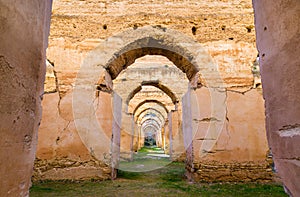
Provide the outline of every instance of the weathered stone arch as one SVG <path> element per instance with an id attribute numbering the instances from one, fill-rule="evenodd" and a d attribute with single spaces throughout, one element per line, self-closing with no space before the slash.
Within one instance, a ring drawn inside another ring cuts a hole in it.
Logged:
<path id="1" fill-rule="evenodd" d="M 152 132 L 156 130 L 156 129 L 153 125 L 149 125 L 147 126 L 143 129 L 144 136 L 146 133 L 150 133 L 149 132 L 153 134 L 157 132 Z"/>
<path id="2" fill-rule="evenodd" d="M 141 106 L 141 107 L 137 109 L 135 114 L 133 115 L 136 116 L 138 114 L 142 114 L 141 112 L 151 108 L 151 109 L 155 109 L 157 112 L 158 110 L 161 115 L 162 119 L 166 120 L 167 116 L 168 118 L 168 113 L 166 111 L 161 105 L 154 103 L 145 103 L 145 104 Z M 140 115 L 138 120 L 137 118 L 137 123 L 139 122 L 142 117 Z"/>
<path id="3" fill-rule="evenodd" d="M 149 26 L 136 29 L 131 29 L 122 33 L 117 35 L 115 38 L 124 42 L 124 45 L 119 45 L 118 49 L 114 50 L 115 52 L 104 66 L 114 80 L 122 70 L 126 68 L 131 64 L 138 58 L 147 55 L 161 55 L 167 57 L 171 61 L 186 74 L 188 79 L 191 80 L 199 70 L 199 69 L 194 58 L 198 56 L 194 54 L 193 50 L 190 50 L 191 45 L 197 44 L 195 41 L 181 33 L 165 28 L 158 26 L 152 27 Z"/>
<path id="4" fill-rule="evenodd" d="M 143 81 L 141 85 L 137 87 L 131 92 L 129 94 L 126 100 L 126 104 L 129 104 L 130 100 L 140 91 L 142 90 L 142 86 L 153 86 L 159 89 L 168 95 L 171 99 L 174 104 L 175 104 L 179 102 L 179 100 L 175 94 L 166 86 L 160 82 L 158 81 Z"/>
<path id="5" fill-rule="evenodd" d="M 155 103 L 159 105 L 164 108 L 164 111 L 165 109 L 166 113 L 169 113 L 169 111 L 162 102 L 161 102 L 157 100 L 145 100 L 143 101 L 137 105 L 133 112 L 133 114 L 135 114 L 138 108 L 139 108 L 146 103 Z"/>
<path id="6" fill-rule="evenodd" d="M 211 86 L 214 84 L 209 83 L 211 78 L 215 81 L 216 79 L 220 80 L 218 74 L 217 67 L 208 53 L 201 45 L 188 36 L 180 32 L 158 26 L 147 26 L 135 29 L 130 29 L 107 39 L 92 51 L 89 54 L 82 64 L 80 71 L 77 77 L 77 84 L 92 82 L 93 85 L 97 84 L 101 86 L 100 89 L 106 89 L 102 86 L 108 86 L 108 89 L 112 88 L 112 80 L 116 78 L 120 72 L 133 63 L 136 59 L 146 55 L 161 55 L 166 57 L 171 61 L 186 74 L 188 79 L 192 82 L 192 86 L 197 86 L 197 83 L 200 76 L 196 74 L 201 70 L 201 78 L 205 78 L 205 83 Z M 89 77 L 88 81 L 86 78 L 87 74 Z M 103 82 L 103 78 L 105 78 L 105 82 Z"/>
<path id="7" fill-rule="evenodd" d="M 160 129 L 158 125 L 155 125 L 158 123 L 154 122 L 150 122 L 155 120 L 151 119 L 149 119 L 146 121 L 145 122 L 142 126 L 141 131 L 144 131 L 148 129 L 149 128 L 156 129 L 154 130 L 159 131 L 159 129 Z"/>
<path id="8" fill-rule="evenodd" d="M 142 128 L 144 124 L 146 124 L 145 127 L 147 124 L 151 124 L 156 125 L 154 126 L 158 129 L 162 126 L 161 123 L 159 123 L 157 119 L 152 117 L 150 118 L 151 117 L 147 118 L 146 118 L 143 120 L 141 122 Z M 155 122 L 155 124 L 151 123 L 148 122 L 151 121 Z"/>
<path id="9" fill-rule="evenodd" d="M 136 123 L 141 124 L 141 122 L 144 118 L 145 117 L 149 114 L 154 114 L 159 120 L 161 124 L 164 124 L 165 120 L 168 117 L 164 117 L 160 111 L 154 108 L 150 108 L 150 109 L 148 108 L 147 110 L 147 108 L 143 110 L 138 114 L 136 116 Z"/>
<path id="10" fill-rule="evenodd" d="M 149 128 L 154 130 L 157 131 L 160 129 L 154 124 L 147 124 L 143 126 L 141 130 L 141 131 L 145 133 L 145 131 L 149 129 Z"/>

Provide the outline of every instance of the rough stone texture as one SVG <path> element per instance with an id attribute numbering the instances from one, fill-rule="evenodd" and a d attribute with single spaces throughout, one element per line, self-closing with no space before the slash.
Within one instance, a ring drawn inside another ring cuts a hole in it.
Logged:
<path id="1" fill-rule="evenodd" d="M 68 91 L 71 91 L 75 84 L 76 78 L 77 73 L 80 68 L 81 63 L 86 56 L 86 53 L 97 46 L 101 40 L 94 40 L 86 39 L 85 41 L 77 43 L 76 49 L 67 44 L 66 43 L 64 38 L 59 38 L 55 39 L 49 39 L 49 45 L 47 49 L 47 58 L 51 63 L 55 67 L 53 67 L 56 79 L 57 86 L 57 90 L 62 98 Z M 51 29 L 53 25 L 52 23 Z"/>
<path id="2" fill-rule="evenodd" d="M 87 149 L 81 141 L 80 137 L 76 131 L 72 115 L 69 118 L 63 115 L 67 113 L 60 114 L 60 110 L 44 110 L 42 117 L 41 125 L 39 129 L 39 134 L 37 150 L 36 157 L 39 159 L 47 159 L 62 158 L 66 156 L 70 159 L 81 159 L 85 160 L 91 158 Z M 59 103 L 59 97 L 58 92 L 54 94 L 45 94 L 43 100 L 42 105 L 47 106 L 53 109 L 57 109 L 56 106 L 63 103 Z"/>
<path id="3" fill-rule="evenodd" d="M 46 61 L 46 76 L 44 84 L 44 92 L 47 93 L 53 93 L 57 91 L 57 86 L 56 73 L 54 72 L 54 68 L 52 64 L 48 61 Z"/>
<path id="4" fill-rule="evenodd" d="M 219 96 L 212 102 L 211 96 L 215 93 L 204 88 L 200 88 L 197 93 L 200 114 L 200 118 L 197 122 L 198 126 L 198 130 L 194 137 L 193 147 L 194 149 L 194 164 L 196 172 L 195 179 L 205 181 L 238 181 L 240 176 L 240 181 L 269 181 L 273 180 L 273 173 L 270 165 L 270 161 L 266 161 L 269 148 L 266 141 L 263 116 L 264 112 L 263 103 L 263 99 L 260 94 L 256 89 L 251 90 L 243 94 L 242 93 L 227 91 L 226 98 Z M 204 108 L 208 105 L 217 105 L 217 102 L 226 103 L 215 108 L 217 113 L 213 112 L 210 108 Z M 225 114 L 220 114 L 220 107 L 226 106 Z M 222 117 L 224 118 L 224 123 L 221 123 Z"/>
<path id="5" fill-rule="evenodd" d="M 112 179 L 115 179 L 117 176 L 117 171 L 119 163 L 120 155 L 120 146 L 121 138 L 122 132 L 121 134 L 122 114 L 122 100 L 120 96 L 118 94 L 114 93 L 113 94 L 113 112 L 112 131 L 112 140 L 111 148 L 112 160 L 111 164 L 112 170 L 112 176 L 111 174 Z"/>
<path id="6" fill-rule="evenodd" d="M 37 131 L 41 116 L 41 109 L 40 104 L 43 91 L 46 58 L 45 53 L 48 39 L 51 5 L 51 0 L 41 1 L 35 0 L 23 2 L 22 4 L 15 1 L 5 0 L 0 0 L 0 7 L 0 89 L 1 93 L 0 98 L 0 130 L 1 134 L 0 145 L 0 173 L 1 179 L 0 196 L 29 196 L 28 190 L 31 184 L 30 180 L 36 148 L 37 138 Z"/>
<path id="7" fill-rule="evenodd" d="M 187 1 L 147 2 L 138 2 L 126 1 L 110 2 L 93 0 L 89 1 L 70 1 L 56 0 L 53 6 L 53 10 L 51 31 L 49 47 L 47 51 L 47 57 L 54 65 L 54 69 L 56 74 L 59 94 L 62 97 L 74 87 L 76 75 L 87 52 L 91 50 L 104 40 L 128 28 L 133 29 L 139 28 L 146 25 L 161 25 L 163 30 L 166 27 L 176 30 L 192 37 L 204 45 L 203 46 L 213 58 L 222 73 L 224 71 L 226 87 L 230 88 L 241 87 L 238 91 L 245 91 L 252 87 L 253 76 L 251 72 L 251 65 L 257 54 L 255 50 L 253 20 L 253 12 L 250 0 L 246 1 L 215 2 L 215 1 Z M 135 86 L 133 79 L 137 79 L 142 78 L 145 82 L 149 79 L 144 75 L 146 71 L 145 67 L 161 64 L 165 64 L 169 65 L 170 60 L 151 60 L 143 61 L 141 57 L 135 63 L 145 66 L 132 73 L 134 65 L 130 66 L 124 73 L 124 77 L 120 74 L 114 82 L 114 90 L 120 94 L 123 100 L 123 109 L 125 106 L 125 100 L 129 92 L 140 85 L 139 81 Z M 177 97 L 180 102 L 182 96 L 187 90 L 187 85 L 175 79 L 186 77 L 182 72 L 170 72 L 171 68 L 153 71 L 154 72 L 150 79 L 164 81 L 162 84 L 167 86 Z M 117 40 L 109 43 L 106 47 L 121 45 Z M 117 69 L 110 69 L 112 74 L 121 71 Z M 181 117 L 180 110 L 181 106 L 179 101 L 179 117 Z M 107 81 L 98 83 L 105 86 Z M 149 105 L 143 105 L 143 109 L 149 107 Z M 122 85 L 118 85 L 117 80 L 120 80 Z M 125 77 L 129 81 L 121 81 Z M 132 37 L 137 38 L 133 32 Z M 128 141 L 123 139 L 123 144 Z M 126 124 L 129 128 L 131 124 Z M 124 94 L 120 93 L 125 90 Z M 178 13 L 181 13 L 179 18 Z M 205 80 L 200 81 L 205 83 Z"/>
<path id="8" fill-rule="evenodd" d="M 146 25 L 162 25 L 162 30 L 166 28 L 176 30 L 197 40 L 213 58 L 218 67 L 225 77 L 224 79 L 225 85 L 221 82 L 218 84 L 229 88 L 242 87 L 237 91 L 245 91 L 253 86 L 253 76 L 251 72 L 252 63 L 257 55 L 255 48 L 255 35 L 253 23 L 253 12 L 250 0 L 221 2 L 209 1 L 162 1 L 141 2 L 125 1 L 111 2 L 94 0 L 86 1 L 72 1 L 56 0 L 53 5 L 51 33 L 49 47 L 47 51 L 47 58 L 53 63 L 58 85 L 57 89 L 61 98 L 75 87 L 75 78 L 87 53 L 103 41 L 111 36 L 128 29 L 138 29 Z M 145 67 L 169 64 L 170 60 L 158 60 L 153 59 L 145 61 L 141 58 L 119 75 L 114 81 L 114 89 L 123 99 L 123 111 L 128 112 L 125 108 L 129 93 L 135 90 L 144 81 L 158 80 L 175 94 L 178 101 L 179 118 L 181 107 L 180 101 L 182 96 L 187 90 L 187 84 L 175 79 L 187 78 L 182 72 L 174 72 L 172 66 L 168 68 L 156 69 L 149 78 L 144 75 L 149 73 Z M 105 45 L 99 51 L 104 49 L 122 45 L 117 37 Z M 102 87 L 108 85 L 103 73 L 98 75 L 102 76 L 99 89 L 110 89 Z M 114 69 L 108 68 L 113 78 L 122 70 L 114 66 Z M 135 113 L 139 114 L 144 109 L 155 105 L 145 104 Z M 127 128 L 123 127 L 123 131 L 130 132 L 131 124 L 125 124 Z M 123 144 L 130 148 L 130 140 L 123 139 Z M 141 37 L 131 30 L 131 37 L 137 39 Z M 139 55 L 128 53 L 130 61 Z M 133 69 L 135 64 L 139 64 L 141 68 Z M 134 85 L 134 79 L 143 79 Z M 172 32 L 174 37 L 181 37 L 176 33 Z M 206 80 L 200 79 L 201 83 L 205 84 Z M 102 109 L 103 113 L 107 113 L 107 109 Z M 118 59 L 120 66 L 124 63 Z M 44 106 L 45 110 L 53 110 Z M 111 58 L 108 54 L 104 59 Z M 165 54 L 171 58 L 172 54 Z M 163 113 L 160 107 L 156 106 Z M 123 51 L 128 48 L 118 50 Z M 178 60 L 174 60 L 179 65 Z M 123 81 L 124 77 L 128 81 Z"/>
<path id="9" fill-rule="evenodd" d="M 120 146 L 120 159 L 126 159 L 124 160 L 130 159 L 128 160 L 132 159 L 132 141 L 134 136 L 133 135 L 133 127 L 132 129 L 133 123 L 133 118 L 131 114 L 126 114 L 122 113 L 122 117 L 121 130 L 120 141 L 121 139 Z"/>
<path id="10" fill-rule="evenodd" d="M 166 113 L 179 107 L 180 109 L 180 99 L 187 89 L 188 81 L 185 74 L 180 71 L 175 65 L 166 58 L 161 56 L 146 56 L 136 60 L 130 67 L 120 73 L 120 74 L 114 81 L 114 91 L 118 93 L 122 98 L 123 104 L 121 148 L 121 153 L 123 158 L 130 157 L 132 136 L 131 132 L 132 128 L 131 122 L 127 118 L 127 113 L 134 114 L 137 124 L 141 124 L 142 120 L 147 114 L 150 104 L 152 109 L 154 109 L 158 112 L 150 112 L 153 114 L 157 114 L 160 118 L 159 128 L 157 132 L 161 133 L 161 130 L 164 124 L 166 117 Z M 154 101 L 159 103 L 167 110 L 166 112 L 158 113 L 162 107 L 154 103 Z M 151 99 L 146 101 L 145 103 L 145 98 Z M 157 135 L 158 136 L 164 137 L 165 136 Z M 140 132 L 144 132 L 142 129 Z M 174 103 L 176 103 L 176 107 Z"/>
<path id="11" fill-rule="evenodd" d="M 300 117 L 300 83 L 299 79 L 300 71 L 300 57 L 299 59 L 300 50 L 299 46 L 300 40 L 300 2 L 296 0 L 287 1 L 281 0 L 275 2 L 270 0 L 264 1 L 259 1 L 253 0 L 256 20 L 257 40 L 258 48 L 260 56 L 260 64 L 262 77 L 262 83 L 264 90 L 266 122 L 268 140 L 274 158 L 275 166 L 284 183 L 287 190 L 292 196 L 300 196 L 300 167 L 299 163 L 300 154 L 299 143 L 300 135 L 299 131 Z"/>
<path id="12" fill-rule="evenodd" d="M 219 142 L 217 142 L 215 149 L 219 150 L 221 155 L 224 149 L 229 150 L 226 155 L 225 150 L 223 158 L 220 154 L 215 154 L 215 157 L 221 158 L 228 161 L 233 157 L 235 158 L 231 160 L 243 161 L 265 161 L 267 153 L 269 149 L 265 135 L 264 121 L 263 114 L 264 114 L 263 99 L 260 94 L 257 90 L 254 89 L 244 94 L 233 92 L 227 92 L 226 100 L 227 106 L 226 113 L 226 128 L 222 131 L 226 133 L 220 134 Z M 234 154 L 238 155 L 238 157 L 232 155 Z"/>
<path id="13" fill-rule="evenodd" d="M 219 71 L 224 83 L 226 88 L 230 90 L 242 91 L 246 91 L 253 87 L 253 83 L 254 77 L 252 72 L 253 64 L 255 60 L 258 53 L 256 48 L 253 43 L 249 43 L 242 41 L 238 42 L 230 41 L 218 41 L 214 42 L 210 42 L 204 43 L 204 47 L 208 50 L 208 53 L 212 56 L 213 60 L 217 63 Z"/>
<path id="14" fill-rule="evenodd" d="M 249 161 L 247 162 L 224 162 L 205 160 L 200 163 L 195 163 L 194 168 L 196 172 L 194 175 L 194 179 L 206 182 L 225 182 L 223 181 L 230 182 L 269 182 L 274 180 L 274 179 L 270 163 L 266 162 L 268 161 L 262 162 Z"/>
<path id="15" fill-rule="evenodd" d="M 95 146 L 89 149 L 84 144 L 81 137 L 78 133 L 78 128 L 76 128 L 76 120 L 74 120 L 72 108 L 72 93 L 68 93 L 60 100 L 58 92 L 57 93 L 45 94 L 43 99 L 42 106 L 53 110 L 43 110 L 41 125 L 39 129 L 39 136 L 36 156 L 34 180 L 55 179 L 90 179 L 90 178 L 103 180 L 109 178 L 111 173 L 108 167 L 109 163 L 109 147 L 105 147 L 105 137 L 101 142 L 96 139 Z M 98 94 L 98 99 L 95 103 L 95 114 L 99 124 L 99 126 L 104 133 L 107 139 L 111 140 L 112 130 L 112 111 L 111 96 L 106 93 L 102 92 Z M 101 160 L 97 159 L 93 151 L 100 149 L 103 156 L 99 156 Z M 84 175 L 84 170 L 85 168 L 88 174 Z M 102 113 L 104 109 L 106 113 Z"/>
<path id="16" fill-rule="evenodd" d="M 110 178 L 111 172 L 111 168 L 104 164 L 94 159 L 84 161 L 76 159 L 72 160 L 64 158 L 56 158 L 53 160 L 44 160 L 36 159 L 35 164 L 35 170 L 33 176 L 33 180 L 60 180 L 64 179 L 69 180 L 92 180 L 90 179 L 99 180 L 105 180 Z"/>
<path id="17" fill-rule="evenodd" d="M 55 0 L 53 4 L 53 12 L 52 21 L 51 38 L 65 37 L 69 43 L 83 40 L 85 38 L 105 39 L 128 28 L 135 28 L 147 25 L 161 25 L 172 29 L 181 31 L 185 34 L 195 38 L 199 42 L 204 43 L 213 40 L 227 40 L 232 39 L 235 41 L 245 41 L 251 43 L 255 42 L 255 33 L 253 21 L 253 10 L 250 0 L 243 1 L 241 0 L 221 1 L 209 0 L 185 0 L 177 1 L 173 0 L 161 1 L 146 1 L 142 2 L 121 0 L 116 2 L 96 0 L 82 1 L 70 0 L 72 1 L 62 0 Z"/>
<path id="18" fill-rule="evenodd" d="M 185 159 L 185 150 L 184 145 L 183 132 L 181 126 L 181 120 L 178 119 L 181 118 L 182 114 L 177 111 L 172 111 L 170 116 L 169 119 L 170 120 L 171 120 L 172 134 L 172 160 L 175 161 L 184 161 Z"/>

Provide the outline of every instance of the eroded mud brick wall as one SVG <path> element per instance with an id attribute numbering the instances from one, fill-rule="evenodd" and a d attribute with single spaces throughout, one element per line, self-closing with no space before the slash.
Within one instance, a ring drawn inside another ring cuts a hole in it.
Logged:
<path id="1" fill-rule="evenodd" d="M 296 0 L 288 1 L 280 0 L 275 2 L 271 1 L 262 1 L 254 0 L 253 3 L 255 11 L 258 49 L 260 52 L 261 74 L 262 72 L 265 103 L 266 109 L 266 118 L 267 134 L 270 147 L 274 156 L 274 162 L 279 174 L 282 178 L 286 187 L 286 191 L 292 196 L 300 196 L 300 148 L 299 144 L 300 136 L 300 82 L 299 78 L 300 72 L 300 57 L 299 59 L 300 50 L 299 46 L 300 40 L 300 2 Z"/>
<path id="2" fill-rule="evenodd" d="M 219 90 L 224 93 L 219 98 L 220 108 L 226 109 L 224 126 L 215 146 L 204 156 L 200 153 L 204 138 L 203 133 L 207 128 L 208 123 L 213 123 L 218 129 L 218 114 L 214 117 L 208 106 L 210 106 L 210 91 L 205 87 L 195 90 L 195 95 L 202 113 L 194 120 L 196 136 L 193 143 L 194 157 L 193 171 L 197 180 L 230 180 L 234 181 L 242 179 L 249 180 L 269 180 L 271 176 L 269 164 L 266 160 L 268 151 L 265 133 L 264 114 L 264 106 L 257 69 L 256 59 L 258 54 L 255 44 L 255 36 L 252 0 L 210 1 L 203 0 L 175 1 L 106 1 L 90 0 L 86 1 L 70 0 L 54 0 L 53 5 L 49 46 L 47 50 L 48 68 L 46 79 L 43 106 L 44 112 L 40 128 L 35 173 L 35 179 L 83 179 L 92 178 L 105 179 L 110 177 L 110 171 L 108 166 L 109 147 L 101 146 L 98 151 L 102 153 L 100 161 L 94 157 L 93 150 L 83 144 L 74 122 L 72 105 L 73 89 L 80 66 L 86 55 L 100 43 L 111 36 L 129 29 L 135 29 L 148 25 L 153 25 L 173 29 L 193 38 L 205 48 L 217 65 L 225 85 L 225 89 Z M 101 126 L 109 139 L 111 135 L 112 115 L 111 94 L 101 92 L 95 103 L 97 107 L 96 113 Z M 102 144 L 101 139 L 95 139 L 95 143 Z M 218 95 L 218 91 L 212 94 Z"/>
<path id="3" fill-rule="evenodd" d="M 0 7 L 0 93 L 0 131 L 1 135 L 0 144 L 0 175 L 1 179 L 0 196 L 29 196 L 28 190 L 31 184 L 31 180 L 32 168 L 35 156 L 37 141 L 37 134 L 41 116 L 41 100 L 43 93 L 43 86 L 45 71 L 45 61 L 47 42 L 49 31 L 50 22 L 51 2 L 48 0 L 43 1 L 35 0 L 17 3 L 7 0 L 0 0 Z"/>

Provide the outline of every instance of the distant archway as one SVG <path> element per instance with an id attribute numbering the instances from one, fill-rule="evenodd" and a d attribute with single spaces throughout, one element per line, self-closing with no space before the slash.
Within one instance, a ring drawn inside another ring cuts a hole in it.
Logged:
<path id="1" fill-rule="evenodd" d="M 166 116 L 164 117 L 162 113 L 158 110 L 154 108 L 147 108 L 143 110 L 137 114 L 134 114 L 135 116 L 136 121 L 138 121 L 141 115 L 143 118 L 144 114 L 151 113 L 155 113 L 158 118 L 160 118 L 160 121 L 163 122 L 164 120 L 165 118 L 166 120 Z"/>
<path id="2" fill-rule="evenodd" d="M 134 110 L 133 113 L 134 115 L 138 109 L 143 105 L 146 103 L 155 103 L 161 106 L 166 112 L 167 113 L 169 113 L 169 111 L 166 107 L 162 102 L 157 100 L 152 99 L 150 100 L 145 100 L 138 104 Z"/>
<path id="3" fill-rule="evenodd" d="M 126 104 L 129 104 L 130 100 L 139 92 L 142 90 L 142 86 L 153 86 L 161 90 L 168 95 L 171 99 L 174 105 L 175 104 L 180 101 L 179 100 L 173 92 L 166 86 L 162 84 L 158 81 L 144 81 L 146 82 L 142 82 L 142 84 L 136 88 L 131 92 L 129 94 L 126 100 Z"/>

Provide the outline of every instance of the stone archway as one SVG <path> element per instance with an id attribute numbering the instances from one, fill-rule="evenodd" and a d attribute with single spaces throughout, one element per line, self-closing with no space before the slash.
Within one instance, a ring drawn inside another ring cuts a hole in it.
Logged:
<path id="1" fill-rule="evenodd" d="M 137 116 L 137 114 L 142 115 L 142 119 L 148 115 L 140 112 L 150 108 L 157 108 L 156 111 L 160 110 L 160 113 L 155 112 L 151 114 L 155 116 L 158 115 L 160 119 L 160 127 L 162 128 L 164 124 L 168 112 L 176 108 L 173 102 L 176 99 L 174 93 L 168 88 L 162 85 L 161 86 L 165 89 L 163 90 L 168 90 L 167 94 L 159 88 L 155 87 L 161 82 L 155 81 L 154 86 L 148 82 L 152 81 L 154 80 L 148 80 L 148 75 L 152 75 L 150 71 L 145 78 L 142 78 L 140 84 L 144 84 L 144 80 L 148 81 L 147 85 L 139 85 L 138 83 L 136 89 L 132 84 L 137 84 L 134 82 L 131 84 L 131 80 L 122 80 L 125 76 L 121 76 L 116 83 L 116 87 L 114 91 L 119 93 L 123 100 L 122 105 L 124 105 L 122 112 L 121 138 L 120 149 L 120 157 L 122 161 L 133 161 L 134 152 L 137 152 L 141 147 L 142 149 L 144 143 L 141 143 L 141 135 L 143 135 L 143 130 L 141 122 Z M 126 87 L 129 87 L 125 89 L 128 90 L 129 94 L 124 91 L 120 91 L 120 85 L 122 90 Z M 158 133 L 162 133 L 162 129 L 158 129 Z M 131 121 L 134 120 L 130 125 L 127 121 Z M 149 101 L 148 98 L 156 98 Z M 135 79 L 136 82 L 140 80 Z M 146 98 L 143 96 L 148 95 Z M 163 112 L 166 115 L 162 115 Z"/>
<path id="2" fill-rule="evenodd" d="M 163 108 L 168 114 L 169 112 L 169 111 L 163 103 L 159 101 L 154 99 L 150 100 L 147 100 L 147 99 L 143 101 L 136 106 L 133 112 L 133 114 L 135 114 L 139 108 L 143 105 L 147 103 L 153 103 L 157 104 Z"/>
<path id="3" fill-rule="evenodd" d="M 144 117 L 142 116 L 145 116 L 142 114 L 147 113 L 148 113 L 149 110 L 151 113 L 155 113 L 157 114 L 156 116 L 158 117 L 163 117 L 163 114 L 158 110 L 154 108 L 147 108 L 143 110 L 137 114 L 136 115 L 136 121 L 138 121 L 140 116 Z M 163 121 L 162 118 L 160 118 L 161 123 Z"/>
<path id="4" fill-rule="evenodd" d="M 160 82 L 158 81 L 143 81 L 141 85 L 137 87 L 132 91 L 129 94 L 126 100 L 126 104 L 129 104 L 129 102 L 135 95 L 137 93 L 142 90 L 142 86 L 153 86 L 161 90 L 169 96 L 174 104 L 175 104 L 180 101 L 179 100 L 175 94 L 166 86 Z"/>
<path id="5" fill-rule="evenodd" d="M 107 138 L 97 124 L 96 118 L 93 117 L 93 109 L 92 102 L 95 97 L 95 85 L 101 87 L 97 89 L 108 91 L 113 91 L 112 86 L 112 80 L 116 78 L 121 71 L 133 63 L 136 59 L 146 55 L 161 55 L 166 57 L 176 65 L 181 70 L 185 73 L 190 82 L 189 89 L 194 90 L 204 85 L 212 88 L 216 84 L 222 84 L 217 68 L 209 54 L 203 49 L 201 45 L 182 33 L 158 26 L 149 26 L 135 29 L 131 29 L 108 39 L 102 43 L 91 52 L 84 61 L 78 74 L 75 88 L 73 96 L 73 104 L 76 126 L 84 144 L 90 149 L 94 151 L 98 149 L 93 140 L 101 137 L 103 139 Z M 183 127 L 184 138 L 186 138 L 186 148 L 192 145 L 193 127 Z M 112 133 L 113 137 L 112 141 L 116 143 L 117 147 L 119 146 L 119 140 L 114 139 L 120 137 L 119 130 L 120 126 L 116 126 Z M 114 104 L 118 109 L 114 110 L 114 114 L 121 114 L 116 110 L 121 110 L 120 104 L 123 100 L 115 99 Z M 187 165 L 189 170 L 193 172 L 193 157 L 191 155 Z M 117 115 L 118 118 L 114 117 L 115 125 L 119 125 L 121 118 Z M 112 168 L 117 168 L 118 159 L 112 157 L 111 161 L 116 161 Z M 103 159 L 103 155 L 95 153 L 96 158 Z M 183 116 L 183 122 L 192 117 L 188 116 Z M 80 101 L 83 97 L 91 102 L 84 102 Z M 102 146 L 108 145 L 111 140 L 107 140 Z M 185 98 L 183 102 L 191 102 Z M 117 155 L 119 151 L 111 151 L 117 153 L 111 155 Z M 93 124 L 90 122 L 96 122 Z"/>
<path id="6" fill-rule="evenodd" d="M 168 117 L 168 111 L 162 103 L 142 101 L 142 102 L 137 105 L 135 109 L 134 108 L 135 113 L 133 113 L 136 125 L 138 126 L 137 136 L 133 136 L 133 138 L 137 140 L 134 141 L 138 141 L 140 140 L 139 135 L 140 137 L 143 133 L 144 127 L 147 120 L 152 120 L 156 127 L 158 140 L 160 147 L 164 147 L 162 142 L 165 141 L 165 136 L 163 136 L 163 131 L 162 131 L 164 127 Z M 139 146 L 138 145 L 138 149 L 143 147 Z M 142 143 L 136 142 L 140 145 Z"/>

